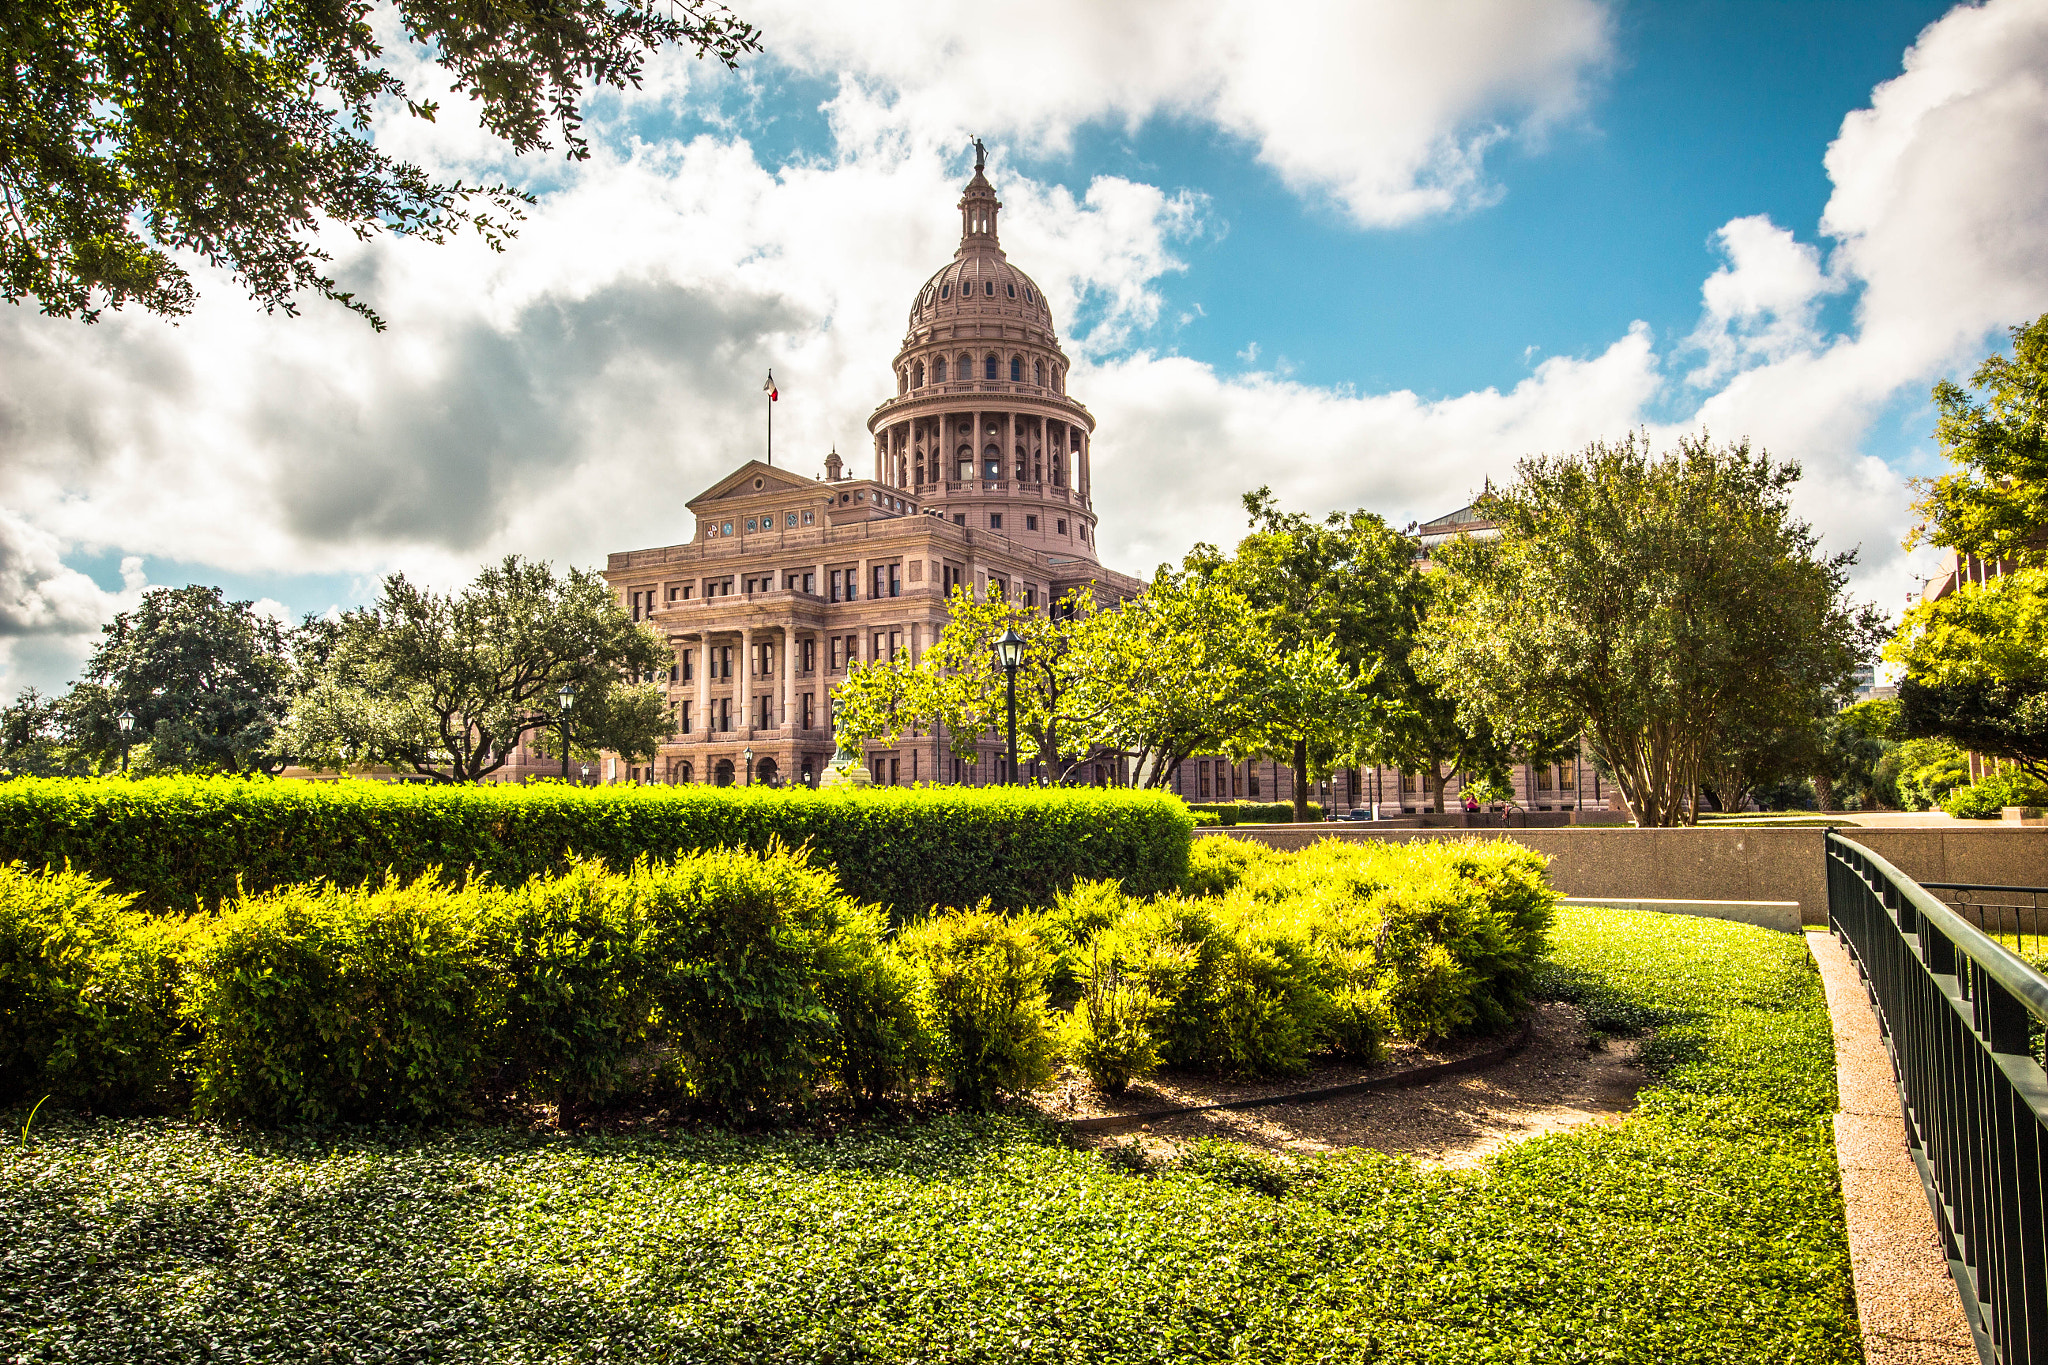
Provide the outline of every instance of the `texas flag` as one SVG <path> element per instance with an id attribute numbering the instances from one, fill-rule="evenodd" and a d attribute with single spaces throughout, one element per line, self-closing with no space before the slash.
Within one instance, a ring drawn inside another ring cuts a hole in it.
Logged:
<path id="1" fill-rule="evenodd" d="M 763 387 L 771 402 L 779 400 L 779 394 L 774 381 L 771 369 Z"/>

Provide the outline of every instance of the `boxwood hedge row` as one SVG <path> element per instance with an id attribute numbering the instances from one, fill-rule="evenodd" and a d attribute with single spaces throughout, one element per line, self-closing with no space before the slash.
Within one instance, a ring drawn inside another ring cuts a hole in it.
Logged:
<path id="1" fill-rule="evenodd" d="M 394 875 L 407 880 L 434 868 L 479 874 L 507 884 L 563 870 L 574 855 L 623 866 L 642 854 L 666 859 L 685 849 L 808 847 L 848 894 L 902 914 L 988 902 L 1002 911 L 1047 904 L 1077 879 L 1117 878 L 1133 893 L 1150 894 L 1174 888 L 1186 871 L 1193 819 L 1176 796 L 1123 790 L 929 788 L 849 792 L 689 787 L 439 786 L 168 777 L 147 779 L 21 779 L 0 783 L 0 861 L 83 870 L 161 911 L 216 904 L 236 893 L 323 880 L 349 886 Z"/>

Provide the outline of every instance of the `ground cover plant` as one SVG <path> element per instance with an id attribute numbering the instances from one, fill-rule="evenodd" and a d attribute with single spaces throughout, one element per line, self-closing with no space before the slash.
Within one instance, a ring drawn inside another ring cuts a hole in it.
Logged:
<path id="1" fill-rule="evenodd" d="M 946 787 L 835 792 L 766 788 L 399 785 L 361 781 L 315 783 L 192 777 L 144 779 L 20 779 L 0 783 L 0 861 L 86 870 L 155 909 L 182 910 L 248 892 L 325 879 L 349 886 L 394 875 L 408 881 L 432 869 L 475 872 L 508 885 L 565 868 L 572 853 L 625 867 L 642 854 L 666 860 L 682 849 L 808 847 L 850 894 L 903 914 L 988 901 L 1003 911 L 1042 905 L 1077 878 L 1117 877 L 1138 894 L 1171 889 L 1184 873 L 1193 824 L 1182 803 L 1171 795 L 1123 790 Z"/>
<path id="2" fill-rule="evenodd" d="M 1513 1146 L 1478 1172 L 1445 1171 L 1374 1152 L 1288 1160 L 1215 1144 L 1158 1167 L 1079 1148 L 1035 1120 L 965 1116 L 813 1134 L 570 1135 L 489 1128 L 418 1134 L 390 1127 L 265 1133 L 177 1120 L 38 1118 L 27 1139 L 0 1146 L 1 1332 L 19 1362 L 370 1361 L 1060 1362 L 1761 1362 L 1832 1365 L 1860 1360 L 1829 1124 L 1834 1101 L 1829 1025 L 1799 939 L 1726 922 L 1566 908 L 1538 988 L 1573 995 L 1606 1030 L 1647 1029 L 1652 1080 L 1634 1117 Z"/>

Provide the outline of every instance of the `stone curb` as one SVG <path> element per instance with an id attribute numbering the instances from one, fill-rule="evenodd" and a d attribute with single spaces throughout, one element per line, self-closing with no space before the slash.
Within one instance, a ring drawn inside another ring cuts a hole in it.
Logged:
<path id="1" fill-rule="evenodd" d="M 1274 1105 L 1309 1103 L 1372 1091 L 1405 1088 L 1495 1065 L 1522 1051 L 1530 1041 L 1534 1017 L 1525 1017 L 1517 1035 L 1504 1044 L 1459 1059 L 1417 1067 L 1357 1082 L 1255 1098 L 1107 1116 L 1056 1120 L 1073 1132 L 1100 1131 L 1133 1124 L 1143 1124 L 1200 1113 L 1249 1109 Z"/>

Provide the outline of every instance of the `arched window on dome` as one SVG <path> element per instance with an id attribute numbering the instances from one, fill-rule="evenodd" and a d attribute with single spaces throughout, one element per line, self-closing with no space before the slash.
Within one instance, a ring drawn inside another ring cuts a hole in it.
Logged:
<path id="1" fill-rule="evenodd" d="M 899 394 L 906 393 L 909 387 L 909 371 L 906 369 L 899 372 Z"/>
<path id="2" fill-rule="evenodd" d="M 957 477 L 960 482 L 970 481 L 973 477 L 974 465 L 972 444 L 961 444 L 956 453 Z"/>
<path id="3" fill-rule="evenodd" d="M 1033 371 L 1033 382 L 1042 388 L 1045 383 L 1045 368 L 1043 360 L 1035 360 Z"/>
<path id="4" fill-rule="evenodd" d="M 914 387 L 922 388 L 925 384 L 925 366 L 922 361 L 918 361 L 913 368 Z"/>
<path id="5" fill-rule="evenodd" d="M 1027 449 L 1020 443 L 1015 448 L 1015 479 L 1021 483 L 1026 481 L 1029 473 L 1029 458 Z"/>
<path id="6" fill-rule="evenodd" d="M 963 381 L 971 381 L 974 376 L 974 362 L 971 354 L 962 352 L 958 357 L 956 364 L 956 373 L 959 380 Z"/>
<path id="7" fill-rule="evenodd" d="M 998 379 L 999 363 L 998 357 L 994 353 L 990 353 L 985 357 L 984 366 L 984 376 L 987 381 L 994 381 Z"/>
<path id="8" fill-rule="evenodd" d="M 987 296 L 993 297 L 996 293 L 994 280 L 990 280 L 985 283 L 985 292 Z"/>
<path id="9" fill-rule="evenodd" d="M 1021 356 L 1012 356 L 1010 364 L 1010 379 L 1012 383 L 1022 382 L 1023 374 L 1023 362 Z"/>
<path id="10" fill-rule="evenodd" d="M 1013 281 L 1006 285 L 1007 291 L 1008 298 L 1015 299 L 1016 295 L 1016 287 Z"/>
<path id="11" fill-rule="evenodd" d="M 933 361 L 933 383 L 945 383 L 947 378 L 947 362 L 943 357 Z"/>

